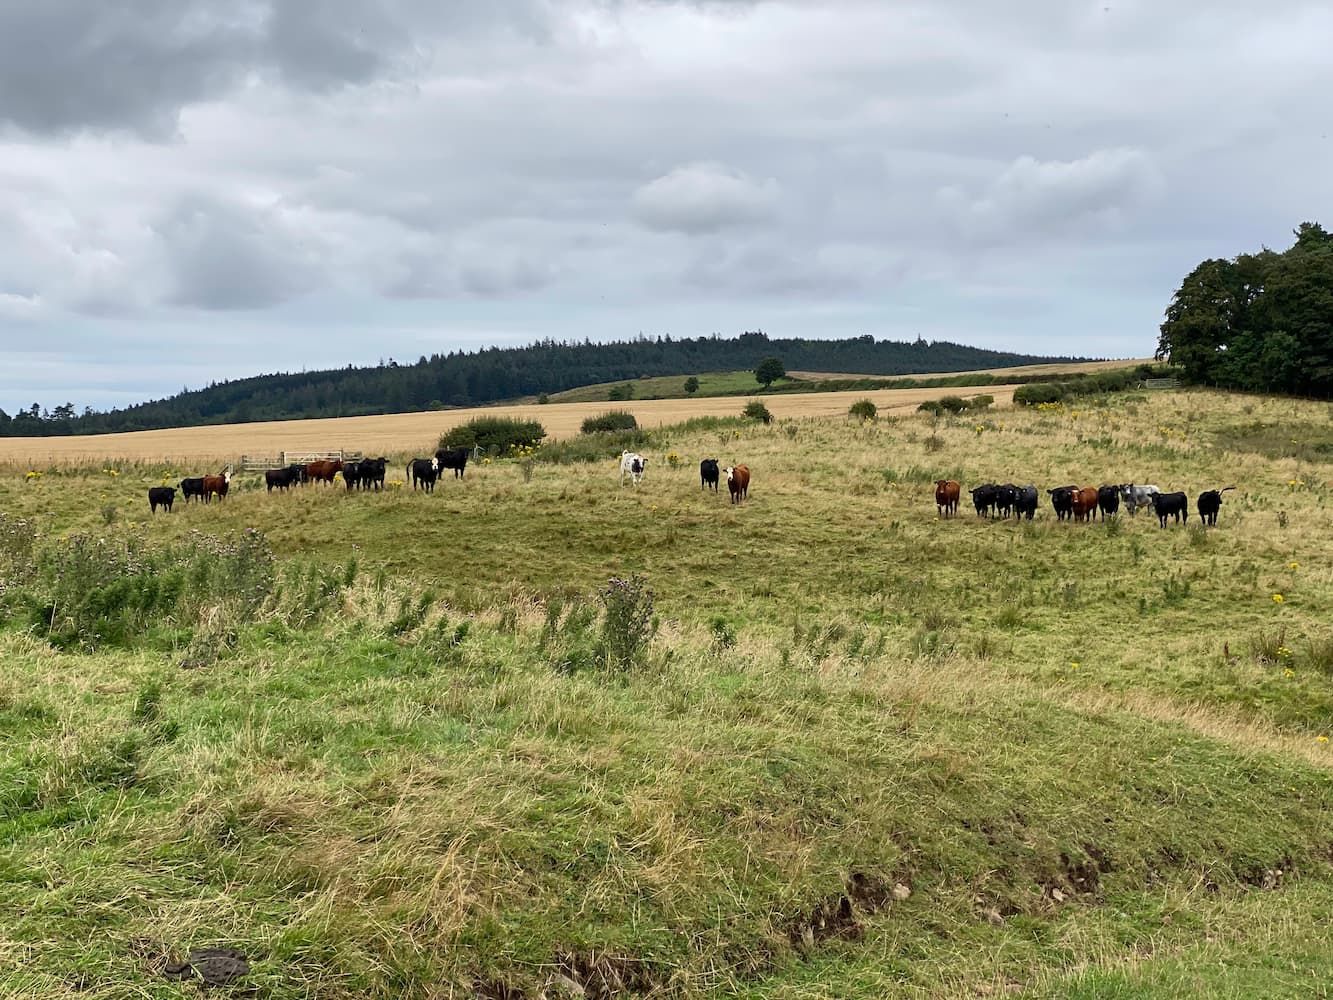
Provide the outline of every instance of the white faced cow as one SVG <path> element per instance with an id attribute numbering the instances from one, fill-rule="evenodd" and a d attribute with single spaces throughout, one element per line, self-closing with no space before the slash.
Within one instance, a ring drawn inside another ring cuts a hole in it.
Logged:
<path id="1" fill-rule="evenodd" d="M 636 487 L 642 480 L 646 466 L 646 459 L 639 454 L 623 450 L 620 465 L 620 480 L 623 487 L 627 474 L 632 480 Z"/>
<path id="2" fill-rule="evenodd" d="M 1155 485 L 1137 485 L 1131 483 L 1120 485 L 1119 489 L 1127 510 L 1134 515 L 1139 507 L 1149 507 L 1154 505 L 1153 497 L 1160 494 L 1160 488 Z"/>

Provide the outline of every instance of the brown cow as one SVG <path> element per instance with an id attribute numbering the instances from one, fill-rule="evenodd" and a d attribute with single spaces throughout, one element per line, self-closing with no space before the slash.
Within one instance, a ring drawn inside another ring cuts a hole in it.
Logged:
<path id="1" fill-rule="evenodd" d="M 322 460 L 310 463 L 305 466 L 307 480 L 324 482 L 331 485 L 334 481 L 336 474 L 342 471 L 343 465 L 342 460 Z"/>
<path id="2" fill-rule="evenodd" d="M 961 487 L 957 481 L 949 480 L 938 480 L 935 484 L 935 497 L 940 517 L 956 516 Z"/>
<path id="3" fill-rule="evenodd" d="M 203 477 L 202 497 L 205 503 L 210 503 L 212 496 L 216 494 L 221 501 L 228 493 L 231 471 L 227 470 L 220 475 Z"/>
<path id="4" fill-rule="evenodd" d="M 732 504 L 748 498 L 748 488 L 750 481 L 750 471 L 746 465 L 738 465 L 724 470 Z"/>
<path id="5" fill-rule="evenodd" d="M 1098 508 L 1099 491 L 1097 487 L 1083 487 L 1074 491 L 1071 497 L 1073 517 L 1077 521 L 1091 522 L 1093 516 Z"/>

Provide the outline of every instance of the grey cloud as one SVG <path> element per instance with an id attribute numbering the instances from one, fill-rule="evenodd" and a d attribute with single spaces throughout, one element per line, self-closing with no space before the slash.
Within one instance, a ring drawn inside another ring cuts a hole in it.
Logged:
<path id="1" fill-rule="evenodd" d="M 947 187 L 940 192 L 940 198 L 966 236 L 986 241 L 1022 241 L 1038 236 L 1087 233 L 1087 226 L 1117 226 L 1154 196 L 1162 184 L 1159 173 L 1146 154 L 1134 149 L 1100 150 L 1075 161 L 1039 161 L 1030 156 L 1020 157 L 1001 171 L 980 194 L 971 197 L 958 187 Z"/>
<path id="2" fill-rule="evenodd" d="M 211 310 L 254 309 L 275 305 L 308 291 L 318 281 L 315 248 L 302 244 L 304 237 L 286 224 L 277 210 L 225 204 L 205 199 L 196 199 L 179 204 L 157 227 L 166 269 L 164 300 L 170 304 Z"/>
<path id="3" fill-rule="evenodd" d="M 775 213 L 779 196 L 778 182 L 772 178 L 758 181 L 737 170 L 715 163 L 695 163 L 679 167 L 639 188 L 633 195 L 633 209 L 638 220 L 651 229 L 695 234 L 710 233 L 726 228 L 757 223 L 771 218 Z"/>

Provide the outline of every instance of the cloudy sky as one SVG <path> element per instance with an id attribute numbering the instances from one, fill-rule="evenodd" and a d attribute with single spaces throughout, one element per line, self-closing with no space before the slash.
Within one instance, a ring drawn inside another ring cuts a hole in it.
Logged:
<path id="1" fill-rule="evenodd" d="M 253 372 L 326 367 L 543 338 L 729 334 L 760 327 L 774 335 L 923 337 L 1035 352 L 1130 356 L 1152 353 L 1162 310 L 1182 275 L 1202 258 L 1288 243 L 1291 228 L 1306 218 L 1333 223 L 1332 9 L 1324 1 L 1154 0 L 770 0 L 0 0 L 0 405 L 119 405 Z"/>

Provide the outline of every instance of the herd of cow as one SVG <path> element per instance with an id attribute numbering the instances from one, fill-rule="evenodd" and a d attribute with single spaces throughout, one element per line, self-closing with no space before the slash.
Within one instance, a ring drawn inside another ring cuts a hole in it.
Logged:
<path id="1" fill-rule="evenodd" d="M 283 491 L 295 486 L 321 482 L 332 485 L 340 473 L 348 490 L 382 490 L 385 485 L 388 459 L 383 457 L 349 461 L 337 459 L 293 464 L 280 468 L 266 470 L 264 474 L 266 490 L 270 492 L 276 489 Z M 467 447 L 441 448 L 429 459 L 414 458 L 406 465 L 406 474 L 414 489 L 420 488 L 431 493 L 443 469 L 454 469 L 456 478 L 463 478 L 470 451 Z M 217 475 L 185 478 L 179 484 L 179 492 L 185 503 L 195 498 L 209 504 L 213 497 L 225 498 L 229 491 L 232 472 L 228 469 Z M 159 506 L 169 513 L 177 497 L 178 487 L 158 486 L 147 490 L 151 513 L 156 513 Z"/>
<path id="2" fill-rule="evenodd" d="M 1141 507 L 1152 507 L 1163 529 L 1172 517 L 1176 523 L 1188 522 L 1188 496 L 1183 492 L 1164 493 L 1155 485 L 1138 485 L 1130 483 L 1091 487 L 1063 486 L 1045 490 L 1058 519 L 1091 522 L 1099 512 L 1103 520 L 1118 513 L 1122 501 L 1132 516 Z M 1039 502 L 1039 493 L 1035 486 L 987 483 L 969 490 L 977 516 L 1033 518 Z M 937 480 L 935 498 L 940 517 L 956 516 L 962 486 L 954 480 Z M 1205 525 L 1216 525 L 1223 493 L 1236 488 L 1230 485 L 1221 489 L 1203 491 L 1197 498 L 1197 510 Z"/>

